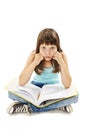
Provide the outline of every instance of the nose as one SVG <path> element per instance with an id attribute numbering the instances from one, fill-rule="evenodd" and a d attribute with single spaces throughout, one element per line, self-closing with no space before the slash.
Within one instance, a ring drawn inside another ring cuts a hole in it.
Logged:
<path id="1" fill-rule="evenodd" d="M 51 53 L 49 49 L 48 48 L 45 52 L 46 55 L 50 55 Z"/>

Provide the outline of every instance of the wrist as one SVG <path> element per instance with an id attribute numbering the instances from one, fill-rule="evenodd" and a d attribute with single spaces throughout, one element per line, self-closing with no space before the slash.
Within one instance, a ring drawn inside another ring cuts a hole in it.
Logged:
<path id="1" fill-rule="evenodd" d="M 32 67 L 35 68 L 37 66 L 35 62 L 33 60 L 32 65 Z"/>

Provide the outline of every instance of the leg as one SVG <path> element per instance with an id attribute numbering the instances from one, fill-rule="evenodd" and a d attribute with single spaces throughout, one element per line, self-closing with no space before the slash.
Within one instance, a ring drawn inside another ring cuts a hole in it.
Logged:
<path id="1" fill-rule="evenodd" d="M 45 107 L 41 108 L 39 108 L 30 103 L 29 103 L 23 99 L 10 92 L 8 92 L 8 94 L 9 98 L 10 98 L 19 102 L 21 103 L 17 103 L 23 106 L 23 104 L 29 104 L 27 106 L 29 107 L 27 108 L 29 111 L 29 112 L 33 111 L 31 112 L 43 112 L 52 110 L 57 109 L 61 107 L 67 106 L 71 104 L 76 103 L 78 100 L 78 95 L 64 100 L 60 101 Z M 17 106 L 16 103 L 15 105 Z M 19 108 L 19 105 L 18 106 Z M 10 108 L 11 108 L 11 107 L 10 106 Z"/>
<path id="2" fill-rule="evenodd" d="M 15 101 L 17 102 L 14 102 L 11 104 L 9 106 L 7 110 L 7 111 L 9 114 L 18 113 L 31 113 L 32 110 L 31 109 L 27 104 L 27 101 L 21 98 L 10 92 L 8 92 L 8 94 L 9 98 L 10 98 Z"/>
<path id="3" fill-rule="evenodd" d="M 43 112 L 51 110 L 57 109 L 61 107 L 67 106 L 71 104 L 76 103 L 78 100 L 78 96 L 73 96 L 75 97 L 72 97 L 68 99 L 63 100 L 59 102 L 57 102 L 48 106 L 41 108 L 39 108 L 31 104 L 28 105 L 31 107 L 31 108 L 33 112 Z"/>
<path id="4" fill-rule="evenodd" d="M 22 102 L 23 103 L 27 103 L 27 101 L 16 95 L 11 92 L 8 91 L 8 97 L 15 101 Z"/>

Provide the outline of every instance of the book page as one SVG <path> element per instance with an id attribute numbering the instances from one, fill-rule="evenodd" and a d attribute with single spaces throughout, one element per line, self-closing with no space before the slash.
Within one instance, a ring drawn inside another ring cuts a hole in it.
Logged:
<path id="1" fill-rule="evenodd" d="M 13 79 L 15 80 L 11 80 L 5 87 L 5 89 L 24 99 L 29 102 L 30 102 L 35 105 L 38 106 L 40 106 L 42 102 L 42 105 L 44 101 L 49 102 L 50 100 L 50 103 L 52 99 L 52 101 L 55 100 L 53 101 L 58 100 L 56 101 L 60 100 L 74 96 L 78 94 L 77 88 L 76 88 L 75 84 L 72 83 L 71 87 L 67 89 L 66 90 L 62 84 L 52 84 L 46 85 L 41 88 L 37 86 L 30 83 L 25 85 L 26 86 L 21 87 L 23 86 L 19 86 L 19 82 L 18 79 Z"/>
<path id="2" fill-rule="evenodd" d="M 29 86 L 22 86 L 24 87 L 20 86 L 17 86 L 14 90 L 14 91 L 17 95 L 21 95 L 20 96 L 28 101 L 32 101 L 30 102 L 38 104 L 37 103 L 38 97 L 40 94 L 41 88 L 38 87 L 32 84 L 27 85 Z"/>
<path id="3" fill-rule="evenodd" d="M 67 98 L 71 96 L 73 96 L 77 94 L 77 90 L 75 86 L 73 85 L 71 85 L 71 87 L 67 89 L 63 87 L 65 86 L 59 84 L 55 84 L 53 85 L 45 85 L 42 89 L 39 99 L 38 103 L 40 104 L 42 102 L 48 100 L 56 99 Z"/>
<path id="4" fill-rule="evenodd" d="M 52 94 L 56 93 L 57 91 L 61 91 L 65 89 L 63 86 L 64 85 L 56 84 L 47 84 L 49 85 L 44 85 L 41 91 L 41 95 L 45 95 Z"/>

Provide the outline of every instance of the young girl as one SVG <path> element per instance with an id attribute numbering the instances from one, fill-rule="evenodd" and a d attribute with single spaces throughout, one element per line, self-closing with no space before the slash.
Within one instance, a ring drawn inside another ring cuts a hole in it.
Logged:
<path id="1" fill-rule="evenodd" d="M 61 48 L 60 44 L 60 40 L 58 35 L 56 31 L 55 30 L 50 28 L 45 28 L 47 29 L 43 29 L 39 34 L 37 40 L 36 49 L 33 51 L 31 53 L 23 70 L 19 77 L 19 85 L 22 87 L 27 83 L 30 81 L 32 74 L 35 70 L 35 74 L 31 82 L 33 84 L 38 86 L 39 87 L 43 87 L 43 85 L 47 84 L 51 84 L 62 83 L 66 89 L 70 87 L 72 81 L 68 66 L 67 58 L 65 54 Z M 8 113 L 13 114 L 13 113 L 30 112 L 39 112 L 51 110 L 56 109 L 61 109 L 64 111 L 68 112 L 72 112 L 72 108 L 70 104 L 71 104 L 78 101 L 78 96 L 75 96 L 71 98 L 55 103 L 50 105 L 43 108 L 38 108 L 30 103 L 29 103 L 13 94 L 11 92 L 7 92 L 9 93 L 9 97 L 19 102 L 15 102 L 8 107 Z M 61 78 L 61 82 L 60 80 Z"/>

